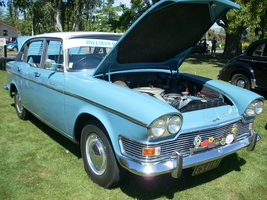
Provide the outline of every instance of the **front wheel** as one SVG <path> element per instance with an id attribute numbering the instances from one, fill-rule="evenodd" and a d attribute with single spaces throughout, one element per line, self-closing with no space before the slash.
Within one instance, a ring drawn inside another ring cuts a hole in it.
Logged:
<path id="1" fill-rule="evenodd" d="M 81 152 L 83 159 L 85 169 L 87 173 L 94 182 L 101 186 L 105 188 L 110 188 L 114 187 L 118 185 L 120 181 L 120 171 L 110 143 L 106 135 L 106 132 L 104 128 L 100 123 L 91 121 L 82 129 L 81 144 Z"/>
<path id="2" fill-rule="evenodd" d="M 250 90 L 251 88 L 249 78 L 247 77 L 248 76 L 242 73 L 238 73 L 238 74 L 233 75 L 231 79 L 231 84 L 238 86 L 242 88 Z"/>
<path id="3" fill-rule="evenodd" d="M 20 95 L 19 94 L 16 90 L 14 96 L 14 103 L 17 115 L 20 119 L 24 120 L 28 119 L 28 113 L 27 111 L 23 106 Z"/>

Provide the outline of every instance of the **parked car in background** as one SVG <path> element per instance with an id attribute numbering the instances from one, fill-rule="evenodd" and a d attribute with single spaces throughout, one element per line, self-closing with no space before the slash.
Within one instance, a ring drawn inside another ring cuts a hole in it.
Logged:
<path id="1" fill-rule="evenodd" d="M 16 43 L 17 41 L 17 37 L 6 37 L 6 44 L 11 43 Z"/>
<path id="2" fill-rule="evenodd" d="M 250 91 L 219 81 L 181 72 L 177 70 L 200 39 L 219 17 L 232 8 L 238 8 L 238 4 L 228 1 L 216 0 L 212 1 L 208 0 L 194 1 L 162 0 L 153 6 L 140 17 L 123 35 L 116 33 L 75 32 L 53 33 L 35 36 L 26 40 L 14 61 L 7 63 L 8 82 L 4 87 L 9 91 L 9 95 L 14 98 L 14 103 L 17 114 L 20 119 L 26 119 L 29 112 L 68 138 L 81 146 L 81 153 L 86 171 L 93 181 L 103 187 L 108 188 L 116 186 L 123 177 L 122 171 L 126 170 L 140 176 L 154 176 L 169 173 L 175 178 L 179 178 L 185 168 L 194 168 L 192 175 L 203 173 L 218 166 L 222 158 L 243 148 L 252 151 L 260 137 L 252 126 L 255 117 L 263 111 L 263 97 Z"/>
<path id="3" fill-rule="evenodd" d="M 218 79 L 224 81 L 229 82 L 234 85 L 250 90 L 251 89 L 259 90 L 263 90 L 267 91 L 267 78 L 266 80 L 267 74 L 267 39 L 262 39 L 264 40 L 259 40 L 254 42 L 245 50 L 244 54 L 234 58 L 229 61 L 227 65 L 222 68 L 219 73 Z"/>
<path id="4" fill-rule="evenodd" d="M 12 43 L 8 43 L 6 46 L 7 50 L 10 51 L 18 51 L 18 43 L 16 42 Z"/>

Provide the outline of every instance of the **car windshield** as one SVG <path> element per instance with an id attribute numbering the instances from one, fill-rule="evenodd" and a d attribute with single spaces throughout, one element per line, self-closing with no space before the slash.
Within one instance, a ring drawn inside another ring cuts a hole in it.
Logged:
<path id="1" fill-rule="evenodd" d="M 68 56 L 68 70 L 75 71 L 86 70 L 95 69 L 102 60 L 113 47 L 117 41 L 110 40 L 96 39 L 71 39 L 65 42 L 65 48 L 67 48 Z"/>

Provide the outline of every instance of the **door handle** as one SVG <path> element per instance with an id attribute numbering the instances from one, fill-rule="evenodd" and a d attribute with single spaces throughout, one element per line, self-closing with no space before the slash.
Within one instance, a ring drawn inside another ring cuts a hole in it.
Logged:
<path id="1" fill-rule="evenodd" d="M 17 67 L 17 71 L 20 72 L 21 71 L 21 67 Z"/>
<path id="2" fill-rule="evenodd" d="M 57 86 L 57 84 L 53 82 L 49 82 L 51 85 L 56 86 Z"/>
<path id="3" fill-rule="evenodd" d="M 36 72 L 34 72 L 35 76 L 36 77 L 40 77 L 42 75 L 40 73 Z"/>

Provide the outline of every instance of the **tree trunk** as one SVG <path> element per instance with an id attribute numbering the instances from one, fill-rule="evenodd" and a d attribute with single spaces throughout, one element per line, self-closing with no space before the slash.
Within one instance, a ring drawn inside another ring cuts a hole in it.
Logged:
<path id="1" fill-rule="evenodd" d="M 241 54 L 242 52 L 242 50 L 241 39 L 244 28 L 242 27 L 238 27 L 235 32 L 228 33 L 226 29 L 226 39 L 225 46 L 223 54 L 223 59 L 230 59 Z"/>
<path id="2" fill-rule="evenodd" d="M 63 32 L 63 30 L 60 18 L 61 11 L 58 9 L 56 11 L 56 16 L 55 29 L 59 32 Z"/>
<path id="3" fill-rule="evenodd" d="M 58 1 L 58 4 L 56 6 L 56 11 L 55 24 L 54 24 L 56 31 L 61 32 L 63 32 L 63 29 L 61 21 L 61 1 Z"/>
<path id="4" fill-rule="evenodd" d="M 74 19 L 72 31 L 78 31 L 79 29 L 80 20 L 81 10 L 82 4 L 83 6 L 82 2 L 79 1 L 81 0 L 76 0 L 76 5 L 75 5 L 76 7 L 74 13 Z"/>

